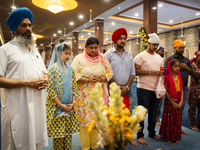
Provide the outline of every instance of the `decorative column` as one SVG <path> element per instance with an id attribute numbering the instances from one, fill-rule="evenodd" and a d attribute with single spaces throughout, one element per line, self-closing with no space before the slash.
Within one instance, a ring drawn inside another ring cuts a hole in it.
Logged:
<path id="1" fill-rule="evenodd" d="M 48 69 L 48 66 L 50 62 L 50 55 L 51 47 L 45 47 L 45 65 Z"/>
<path id="2" fill-rule="evenodd" d="M 103 53 L 103 49 L 104 37 L 104 19 L 96 19 L 95 22 L 95 35 L 99 40 L 99 49 L 101 53 Z"/>
<path id="3" fill-rule="evenodd" d="M 158 0 L 143 0 L 143 26 L 145 27 L 146 31 L 147 34 L 151 33 L 155 33 L 153 32 L 157 33 L 157 13 L 158 5 L 157 7 Z M 155 8 L 157 9 L 152 9 Z"/>
<path id="4" fill-rule="evenodd" d="M 74 55 L 74 56 L 78 55 L 78 36 L 79 32 L 73 31 L 72 34 L 72 47 Z"/>

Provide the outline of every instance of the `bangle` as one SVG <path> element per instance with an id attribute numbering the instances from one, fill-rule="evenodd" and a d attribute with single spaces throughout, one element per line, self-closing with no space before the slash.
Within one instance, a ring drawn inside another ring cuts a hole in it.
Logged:
<path id="1" fill-rule="evenodd" d="M 129 92 L 129 86 L 127 84 L 126 86 Z"/>
<path id="2" fill-rule="evenodd" d="M 149 71 L 150 76 L 151 75 L 151 71 Z"/>
<path id="3" fill-rule="evenodd" d="M 27 86 L 27 79 L 25 79 L 25 86 Z"/>

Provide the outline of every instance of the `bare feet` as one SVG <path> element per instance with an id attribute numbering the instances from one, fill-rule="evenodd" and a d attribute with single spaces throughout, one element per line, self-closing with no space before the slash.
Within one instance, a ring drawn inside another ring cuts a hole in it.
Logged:
<path id="1" fill-rule="evenodd" d="M 180 141 L 176 141 L 176 143 L 180 143 Z"/>
<path id="2" fill-rule="evenodd" d="M 200 131 L 196 126 L 190 128 L 195 131 Z"/>
<path id="3" fill-rule="evenodd" d="M 182 129 L 181 128 L 181 133 L 188 135 L 188 133 Z"/>
<path id="4" fill-rule="evenodd" d="M 147 143 L 145 139 L 143 138 L 139 138 L 138 141 L 141 145 L 142 144 L 147 145 Z"/>
<path id="5" fill-rule="evenodd" d="M 129 141 L 133 146 L 137 146 L 139 144 L 134 140 L 133 139 Z"/>
<path id="6" fill-rule="evenodd" d="M 158 136 L 156 135 L 152 138 L 159 141 L 161 141 L 161 138 Z"/>
<path id="7" fill-rule="evenodd" d="M 161 122 L 159 121 L 155 123 L 160 126 L 161 124 Z"/>
<path id="8" fill-rule="evenodd" d="M 174 142 L 168 141 L 167 142 L 167 143 L 172 144 Z"/>

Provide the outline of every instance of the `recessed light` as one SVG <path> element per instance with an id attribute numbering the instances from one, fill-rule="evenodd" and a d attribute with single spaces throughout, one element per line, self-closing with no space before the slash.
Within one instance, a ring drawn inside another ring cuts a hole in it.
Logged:
<path id="1" fill-rule="evenodd" d="M 156 7 L 151 8 L 154 9 L 154 10 L 158 8 Z"/>
<path id="2" fill-rule="evenodd" d="M 117 8 L 120 9 L 120 7 Z"/>
<path id="3" fill-rule="evenodd" d="M 53 34 L 53 36 L 58 36 L 55 34 Z"/>
<path id="4" fill-rule="evenodd" d="M 187 25 L 186 27 L 188 27 Z"/>
<path id="5" fill-rule="evenodd" d="M 139 16 L 139 14 L 137 13 L 135 13 L 135 16 Z"/>
<path id="6" fill-rule="evenodd" d="M 88 35 L 91 35 L 91 33 L 88 33 Z"/>
<path id="7" fill-rule="evenodd" d="M 87 25 L 84 26 L 87 27 Z"/>
<path id="8" fill-rule="evenodd" d="M 43 46 L 43 44 L 40 44 L 40 46 Z"/>
<path id="9" fill-rule="evenodd" d="M 81 37 L 82 38 L 84 38 L 83 34 Z"/>
<path id="10" fill-rule="evenodd" d="M 70 22 L 70 25 L 74 25 L 74 22 Z"/>
<path id="11" fill-rule="evenodd" d="M 79 19 L 80 17 L 82 20 L 83 16 L 84 15 L 79 15 Z"/>
<path id="12" fill-rule="evenodd" d="M 163 5 L 164 4 L 159 4 L 158 7 L 162 7 Z"/>
<path id="13" fill-rule="evenodd" d="M 132 32 L 134 31 L 130 31 L 130 34 L 134 33 Z"/>
<path id="14" fill-rule="evenodd" d="M 196 13 L 196 15 L 200 15 L 200 13 Z"/>
<path id="15" fill-rule="evenodd" d="M 59 30 L 58 33 L 61 33 L 63 31 Z"/>
<path id="16" fill-rule="evenodd" d="M 113 25 L 115 25 L 115 22 L 110 23 Z"/>
<path id="17" fill-rule="evenodd" d="M 172 20 L 168 21 L 171 23 L 174 21 Z"/>

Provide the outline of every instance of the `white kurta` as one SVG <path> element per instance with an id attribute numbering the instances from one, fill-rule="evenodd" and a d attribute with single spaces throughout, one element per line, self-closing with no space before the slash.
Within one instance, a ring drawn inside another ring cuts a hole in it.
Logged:
<path id="1" fill-rule="evenodd" d="M 11 137 L 12 135 L 17 150 L 36 150 L 36 144 L 43 144 L 44 146 L 48 146 L 47 130 L 46 123 L 45 93 L 45 90 L 39 91 L 35 89 L 27 87 L 23 87 L 21 88 L 13 88 L 9 89 L 5 88 L 2 88 L 1 99 L 2 104 L 1 113 L 1 117 L 2 125 L 1 129 L 2 135 L 2 150 L 10 150 L 10 145 Z M 21 79 L 40 78 L 44 77 L 44 73 L 47 73 L 45 66 L 39 52 L 35 49 L 29 51 L 27 48 L 21 45 L 14 40 L 13 40 L 0 47 L 0 76 L 8 78 L 17 79 Z"/>

